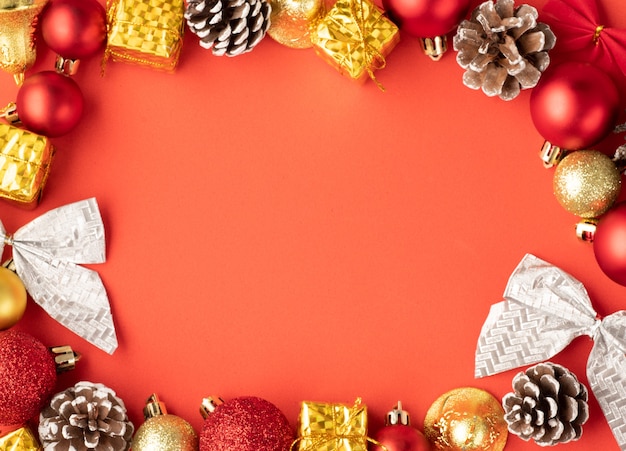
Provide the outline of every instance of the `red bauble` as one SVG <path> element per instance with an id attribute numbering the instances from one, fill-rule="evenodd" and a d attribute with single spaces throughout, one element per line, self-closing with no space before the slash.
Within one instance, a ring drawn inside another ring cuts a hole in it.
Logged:
<path id="1" fill-rule="evenodd" d="M 569 62 L 548 68 L 531 94 L 530 101 L 531 117 L 538 132 L 548 141 L 555 145 L 568 150 L 576 150 L 588 148 L 602 140 L 614 127 L 619 113 L 620 95 L 613 81 L 606 73 L 586 63 Z"/>
<path id="2" fill-rule="evenodd" d="M 619 284 L 626 286 L 626 202 L 616 206 L 603 215 L 597 225 L 593 241 L 593 245 L 595 256 L 599 266 L 608 277 Z"/>
<path id="3" fill-rule="evenodd" d="M 43 39 L 50 48 L 61 56 L 70 59 L 80 59 L 91 55 L 102 48 L 106 38 L 106 13 L 104 8 L 97 0 L 55 0 L 47 5 L 41 16 L 41 28 Z"/>
<path id="4" fill-rule="evenodd" d="M 457 26 L 466 15 L 470 5 L 469 0 L 383 0 L 383 6 L 393 20 L 400 29 L 413 36 L 420 38 L 432 38 L 445 35 Z"/>
<path id="5" fill-rule="evenodd" d="M 37 415 L 44 406 L 53 392 L 57 381 L 56 368 L 53 356 L 46 346 L 30 335 L 13 329 L 0 332 L 0 425 L 9 425 L 22 424 Z"/>
<path id="6" fill-rule="evenodd" d="M 430 444 L 423 434 L 413 427 L 407 425 L 397 424 L 399 425 L 387 426 L 380 429 L 374 438 L 380 443 L 389 451 L 430 451 Z"/>
<path id="7" fill-rule="evenodd" d="M 53 71 L 44 71 L 27 78 L 19 90 L 16 99 L 18 117 L 28 130 L 50 137 L 60 136 L 68 132 L 77 125 L 82 115 L 83 107 L 83 97 L 79 87 L 72 79 Z"/>
<path id="8" fill-rule="evenodd" d="M 206 418 L 200 435 L 199 446 L 199 451 L 284 451 L 289 449 L 294 438 L 294 434 L 286 417 L 275 405 L 263 399 L 255 397 L 242 397 L 235 398 L 217 406 Z"/>

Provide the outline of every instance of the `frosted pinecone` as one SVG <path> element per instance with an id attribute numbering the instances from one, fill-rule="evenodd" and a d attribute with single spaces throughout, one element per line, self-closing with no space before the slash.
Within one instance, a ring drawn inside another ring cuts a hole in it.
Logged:
<path id="1" fill-rule="evenodd" d="M 527 89 L 536 86 L 543 71 L 548 67 L 550 60 L 548 51 L 554 47 L 557 38 L 547 25 L 538 21 L 538 11 L 528 4 L 515 7 L 514 0 L 488 0 L 474 10 L 469 20 L 464 20 L 459 26 L 453 40 L 453 45 L 457 53 L 457 61 L 466 71 L 463 77 L 463 83 L 473 89 L 482 89 L 487 96 L 498 96 L 504 100 L 510 100 L 518 96 L 521 89 Z"/>
<path id="2" fill-rule="evenodd" d="M 506 394 L 503 398 L 502 402 L 505 412 L 504 418 L 508 425 L 509 431 L 527 441 L 533 439 L 538 445 L 549 446 L 579 439 L 582 434 L 582 426 L 587 420 L 589 416 L 588 403 L 588 391 L 572 372 L 560 365 L 547 362 L 533 366 L 515 376 L 512 383 L 514 392 Z"/>
<path id="3" fill-rule="evenodd" d="M 190 30 L 200 38 L 200 45 L 207 49 L 211 49 L 213 54 L 219 56 L 235 56 L 249 51 L 263 39 L 270 25 L 271 6 L 267 0 L 189 0 L 184 15 Z"/>

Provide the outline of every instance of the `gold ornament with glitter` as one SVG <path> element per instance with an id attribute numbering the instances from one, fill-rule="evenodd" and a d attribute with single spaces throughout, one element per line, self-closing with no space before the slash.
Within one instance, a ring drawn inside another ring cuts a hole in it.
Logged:
<path id="1" fill-rule="evenodd" d="M 507 424 L 504 419 L 504 411 L 499 401 L 486 391 L 471 387 L 465 387 L 452 390 L 440 396 L 428 409 L 424 422 L 424 433 L 435 449 L 450 451 L 500 451 L 504 449 L 508 435 Z"/>
<path id="2" fill-rule="evenodd" d="M 24 79 L 24 72 L 34 64 L 36 57 L 36 51 L 34 43 L 34 21 L 49 0 L 0 0 L 0 68 L 13 75 L 17 84 L 21 84 Z"/>
<path id="3" fill-rule="evenodd" d="M 562 159 L 555 170 L 553 184 L 554 193 L 559 203 L 569 212 L 583 218 L 594 218 L 603 214 L 613 205 L 619 194 L 621 186 L 621 175 L 616 165 L 609 157 L 602 153 L 594 150 L 583 150 L 570 153 Z"/>
<path id="4" fill-rule="evenodd" d="M 144 411 L 144 418 L 147 420 L 140 426 L 132 440 L 132 451 L 168 451 L 172 450 L 183 451 L 197 451 L 198 447 L 198 438 L 192 426 L 185 420 L 175 415 L 168 414 L 165 406 L 154 393 L 147 401 Z"/>
<path id="5" fill-rule="evenodd" d="M 308 48 L 312 46 L 310 34 L 310 28 L 316 24 L 325 13 L 325 5 L 323 0 L 271 0 L 272 13 L 271 16 L 271 23 L 268 33 L 272 39 L 283 45 L 293 48 Z"/>
<path id="6" fill-rule="evenodd" d="M 184 0 L 108 0 L 107 7 L 108 34 L 105 60 L 110 57 L 114 61 L 121 61 L 139 64 L 166 71 L 173 72 L 177 66 L 183 41 L 184 21 Z"/>

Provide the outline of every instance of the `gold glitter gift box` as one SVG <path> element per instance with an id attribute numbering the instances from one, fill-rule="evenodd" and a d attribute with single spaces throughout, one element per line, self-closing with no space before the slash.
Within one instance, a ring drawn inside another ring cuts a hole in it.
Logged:
<path id="1" fill-rule="evenodd" d="M 311 40 L 317 53 L 335 67 L 343 74 L 348 75 L 354 79 L 361 80 L 367 75 L 374 79 L 373 71 L 384 67 L 386 57 L 400 40 L 399 28 L 392 22 L 372 3 L 368 0 L 338 0 L 324 18 L 316 24 L 311 33 Z"/>
<path id="2" fill-rule="evenodd" d="M 108 0 L 107 7 L 108 36 L 105 58 L 110 58 L 114 61 L 121 61 L 135 63 L 170 72 L 174 71 L 177 65 L 182 47 L 184 27 L 184 0 Z"/>
<path id="3" fill-rule="evenodd" d="M 299 438 L 297 439 L 299 451 L 367 451 L 368 442 L 367 433 L 367 410 L 365 405 L 361 404 L 361 400 L 357 399 L 353 406 L 306 401 L 302 402 L 299 419 Z"/>
<path id="4" fill-rule="evenodd" d="M 54 154 L 54 148 L 46 137 L 6 124 L 0 124 L 0 197 L 29 208 L 35 208 L 40 198 L 48 176 L 52 159 Z"/>

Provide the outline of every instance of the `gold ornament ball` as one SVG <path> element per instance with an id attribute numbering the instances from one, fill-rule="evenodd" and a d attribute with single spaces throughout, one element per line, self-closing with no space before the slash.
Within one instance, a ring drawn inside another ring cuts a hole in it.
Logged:
<path id="1" fill-rule="evenodd" d="M 198 439 L 196 434 L 191 425 L 183 419 L 175 415 L 167 414 L 162 415 L 157 415 L 146 420 L 139 428 L 136 432 L 132 442 L 132 451 L 198 451 Z"/>
<path id="2" fill-rule="evenodd" d="M 567 211 L 583 218 L 594 218 L 603 214 L 613 205 L 619 194 L 621 186 L 621 178 L 620 173 L 615 164 L 606 154 L 593 150 L 580 150 L 568 154 L 558 165 L 555 171 L 553 183 L 554 193 L 558 201 Z"/>
<path id="3" fill-rule="evenodd" d="M 27 303 L 27 297 L 25 288 L 19 277 L 12 271 L 4 267 L 0 267 L 0 330 L 4 330 L 8 329 L 17 323 L 22 317 L 25 311 Z"/>
<path id="4" fill-rule="evenodd" d="M 500 451 L 504 449 L 508 435 L 507 424 L 504 419 L 504 412 L 500 402 L 487 392 L 477 388 L 465 387 L 452 390 L 442 395 L 432 404 L 427 412 L 424 423 L 424 432 L 427 438 L 433 445 L 435 450 L 460 451 Z"/>
<path id="5" fill-rule="evenodd" d="M 268 33 L 273 39 L 283 45 L 293 48 L 308 48 L 312 46 L 310 38 L 310 26 L 315 23 L 321 18 L 325 11 L 325 5 L 323 0 L 270 0 L 272 11 Z"/>

